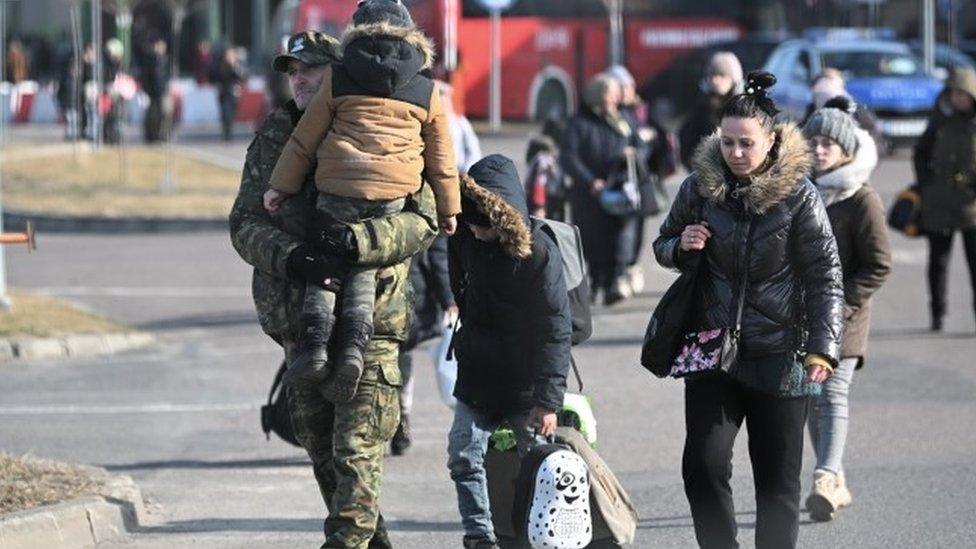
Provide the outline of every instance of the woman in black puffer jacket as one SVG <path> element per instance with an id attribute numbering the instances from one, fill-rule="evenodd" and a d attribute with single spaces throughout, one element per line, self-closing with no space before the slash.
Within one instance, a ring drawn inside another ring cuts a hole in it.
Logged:
<path id="1" fill-rule="evenodd" d="M 733 442 L 744 419 L 747 423 L 757 498 L 756 545 L 760 548 L 790 548 L 796 545 L 799 518 L 800 476 L 807 397 L 817 393 L 837 363 L 842 329 L 844 299 L 840 261 L 827 213 L 815 187 L 807 178 L 810 162 L 806 141 L 796 126 L 774 124 L 775 106 L 765 94 L 776 78 L 767 73 L 750 73 L 745 94 L 733 97 L 723 109 L 720 130 L 702 143 L 696 153 L 693 173 L 684 183 L 653 247 L 658 260 L 665 268 L 692 269 L 700 262 L 699 295 L 695 331 L 734 327 L 740 285 L 745 281 L 739 358 L 729 372 L 700 373 L 686 382 L 686 440 L 682 470 L 699 544 L 703 547 L 737 547 L 735 518 L 729 482 Z"/>

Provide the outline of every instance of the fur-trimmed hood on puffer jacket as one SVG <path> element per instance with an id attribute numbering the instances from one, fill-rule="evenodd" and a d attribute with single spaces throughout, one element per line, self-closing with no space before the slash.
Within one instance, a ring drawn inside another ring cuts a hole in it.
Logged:
<path id="1" fill-rule="evenodd" d="M 462 180 L 463 208 L 476 207 L 476 212 L 467 211 L 481 221 L 485 216 L 500 235 L 499 242 L 483 242 L 476 239 L 466 225 L 464 211 L 457 233 L 449 239 L 449 261 L 452 290 L 460 311 L 461 326 L 453 341 L 459 364 L 455 396 L 468 405 L 492 415 L 524 411 L 536 405 L 554 411 L 561 406 L 565 390 L 572 331 L 569 301 L 558 245 L 543 231 L 532 231 L 523 187 L 514 163 L 502 155 L 491 155 L 474 164 Z"/>
<path id="2" fill-rule="evenodd" d="M 352 78 L 360 85 L 376 93 L 390 95 L 407 85 L 418 73 L 433 66 L 435 51 L 433 41 L 416 27 L 402 27 L 383 22 L 349 27 L 344 32 L 341 40 L 343 51 L 343 63 Z"/>
<path id="3" fill-rule="evenodd" d="M 701 268 L 695 325 L 688 330 L 733 328 L 740 285 L 747 281 L 741 329 L 741 361 L 736 376 L 744 383 L 774 394 L 807 395 L 808 387 L 776 385 L 787 373 L 767 369 L 789 367 L 796 352 L 816 353 L 836 363 L 840 349 L 844 301 L 841 268 L 837 247 L 823 202 L 807 175 L 811 164 L 806 142 L 794 124 L 776 125 L 775 143 L 765 170 L 746 181 L 738 181 L 725 166 L 717 133 L 703 142 L 696 153 L 693 172 L 683 184 L 654 244 L 655 255 L 662 266 L 684 270 Z M 703 252 L 680 251 L 680 235 L 687 225 L 706 222 L 712 234 Z"/>
<path id="4" fill-rule="evenodd" d="M 762 172 L 749 178 L 751 183 L 744 189 L 743 204 L 753 213 L 762 214 L 783 201 L 794 192 L 797 186 L 804 182 L 811 169 L 811 159 L 806 140 L 799 129 L 793 124 L 783 124 L 775 128 L 776 143 L 771 153 L 773 157 L 769 166 Z M 692 163 L 698 182 L 698 192 L 707 199 L 713 201 L 724 201 L 730 188 L 728 182 L 731 174 L 722 156 L 719 132 L 717 131 L 701 142 L 697 149 Z"/>

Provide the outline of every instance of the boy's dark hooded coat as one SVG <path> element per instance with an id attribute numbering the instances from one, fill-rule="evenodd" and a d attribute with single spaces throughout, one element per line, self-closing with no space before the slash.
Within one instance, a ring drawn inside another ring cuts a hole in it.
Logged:
<path id="1" fill-rule="evenodd" d="M 535 405 L 553 411 L 561 407 L 566 386 L 566 375 L 570 362 L 571 316 L 561 257 L 557 244 L 542 231 L 531 232 L 523 186 L 512 161 L 500 155 L 492 155 L 476 163 L 462 180 L 462 194 L 477 206 L 480 213 L 487 216 L 500 235 L 499 241 L 490 243 L 479 242 L 463 223 L 449 243 L 449 259 L 452 289 L 460 310 L 461 327 L 454 339 L 454 348 L 459 364 L 455 396 L 467 405 L 492 416 L 524 411 Z"/>

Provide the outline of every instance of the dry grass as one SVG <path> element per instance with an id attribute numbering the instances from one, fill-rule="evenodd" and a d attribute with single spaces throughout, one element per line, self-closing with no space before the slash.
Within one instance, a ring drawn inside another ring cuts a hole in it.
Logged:
<path id="1" fill-rule="evenodd" d="M 10 295 L 13 305 L 11 311 L 0 311 L 0 337 L 9 338 L 21 336 L 26 337 L 46 337 L 72 333 L 98 334 L 103 333 L 117 333 L 126 331 L 125 327 L 84 311 L 64 301 L 55 298 L 30 294 L 13 290 Z"/>
<path id="2" fill-rule="evenodd" d="M 165 192 L 161 184 L 168 169 L 170 159 L 166 147 L 129 147 L 124 156 L 119 148 L 108 148 L 98 151 L 82 151 L 76 159 L 72 153 L 62 149 L 52 149 L 52 154 L 40 157 L 26 158 L 11 153 L 2 163 L 5 208 L 22 212 L 73 215 L 119 216 L 220 217 L 229 213 L 240 182 L 240 172 L 175 154 L 175 189 Z"/>
<path id="3" fill-rule="evenodd" d="M 65 501 L 80 496 L 97 494 L 102 485 L 86 471 L 68 464 L 26 456 L 18 457 L 0 451 L 0 514 L 15 512 L 43 505 Z"/>

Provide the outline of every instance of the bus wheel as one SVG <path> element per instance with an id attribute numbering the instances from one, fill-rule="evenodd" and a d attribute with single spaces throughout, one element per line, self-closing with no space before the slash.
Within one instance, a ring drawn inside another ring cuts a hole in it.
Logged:
<path id="1" fill-rule="evenodd" d="M 535 118 L 535 122 L 543 122 L 550 119 L 563 120 L 567 118 L 569 113 L 568 99 L 566 91 L 560 82 L 550 79 L 545 82 L 538 91 L 537 96 Z"/>

